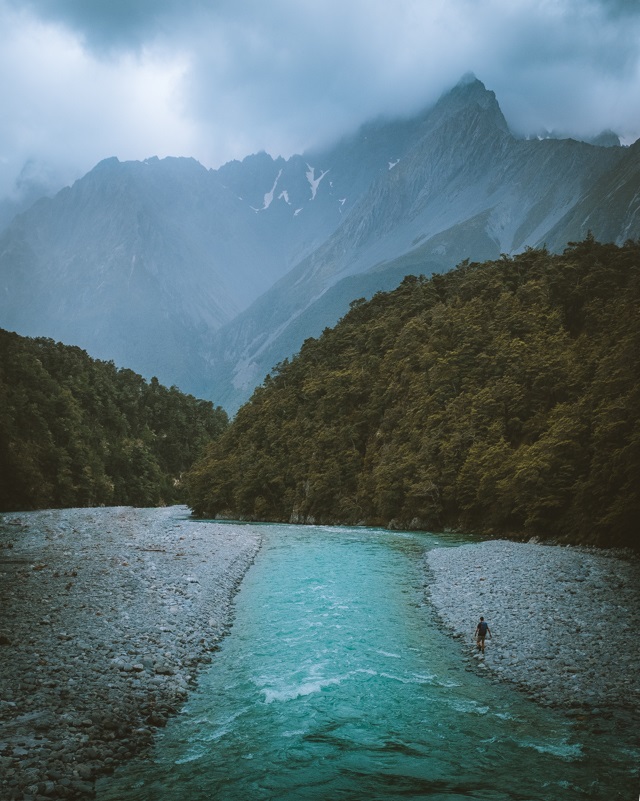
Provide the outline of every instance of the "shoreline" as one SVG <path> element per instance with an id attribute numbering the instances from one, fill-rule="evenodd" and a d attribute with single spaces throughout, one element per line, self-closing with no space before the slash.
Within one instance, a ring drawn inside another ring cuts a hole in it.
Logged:
<path id="1" fill-rule="evenodd" d="M 636 557 L 581 547 L 490 540 L 479 543 L 430 550 L 426 555 L 427 593 L 444 628 L 460 642 L 462 652 L 475 669 L 497 680 L 510 682 L 540 704 L 562 708 L 571 714 L 603 715 L 632 726 L 640 711 L 640 561 Z M 488 623 L 493 637 L 486 640 L 485 655 L 479 653 L 472 635 L 481 614 Z"/>
<path id="2" fill-rule="evenodd" d="M 0 798 L 4 801 L 38 801 L 94 798 L 94 781 L 151 746 L 156 732 L 179 710 L 233 622 L 233 596 L 261 546 L 261 537 L 255 527 L 193 520 L 185 507 L 146 509 L 117 507 L 0 514 L 0 724 Z M 459 641 L 467 666 L 494 681 L 508 681 L 540 704 L 558 707 L 597 726 L 623 726 L 631 732 L 640 709 L 640 558 L 580 547 L 489 540 L 482 542 L 434 549 L 425 554 L 426 590 L 442 628 Z M 493 630 L 484 657 L 478 654 L 471 636 L 481 613 Z"/>
<path id="3" fill-rule="evenodd" d="M 155 733 L 183 704 L 198 675 L 210 662 L 233 619 L 233 597 L 262 543 L 254 528 L 192 521 L 185 506 L 154 509 L 106 508 L 53 510 L 0 514 L 0 603 L 4 613 L 0 625 L 0 796 L 3 801 L 92 798 L 96 779 L 113 771 L 117 765 L 150 747 Z"/>

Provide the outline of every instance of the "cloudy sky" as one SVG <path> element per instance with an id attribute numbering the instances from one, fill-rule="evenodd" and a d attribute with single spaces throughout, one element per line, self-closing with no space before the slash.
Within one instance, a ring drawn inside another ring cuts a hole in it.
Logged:
<path id="1" fill-rule="evenodd" d="M 611 127 L 629 144 L 640 136 L 640 0 L 0 0 L 0 199 L 14 192 L 19 175 L 67 183 L 82 175 L 103 158 L 115 155 L 122 160 L 171 155 L 192 156 L 211 168 L 260 150 L 286 156 L 335 138 L 374 116 L 410 114 L 430 104 L 470 70 L 494 91 L 513 130 L 523 134 L 549 129 L 589 136 Z"/>

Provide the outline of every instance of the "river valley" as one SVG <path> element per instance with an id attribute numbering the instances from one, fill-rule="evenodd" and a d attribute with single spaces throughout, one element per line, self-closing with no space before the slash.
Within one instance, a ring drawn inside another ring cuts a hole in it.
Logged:
<path id="1" fill-rule="evenodd" d="M 425 586 L 424 554 L 432 548 L 454 548 L 463 542 L 456 537 L 357 529 L 259 525 L 264 543 L 236 598 L 233 629 L 183 709 L 158 735 L 154 750 L 98 782 L 98 801 L 209 801 L 335 799 L 389 799 L 562 801 L 627 799 L 637 797 L 638 740 L 634 729 L 618 724 L 606 709 L 570 711 L 537 704 L 509 684 L 500 681 L 451 636 L 429 602 Z"/>

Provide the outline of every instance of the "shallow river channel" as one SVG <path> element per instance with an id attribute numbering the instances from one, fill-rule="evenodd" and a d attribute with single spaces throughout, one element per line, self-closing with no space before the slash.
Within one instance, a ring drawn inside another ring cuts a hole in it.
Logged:
<path id="1" fill-rule="evenodd" d="M 183 710 L 159 733 L 155 750 L 148 759 L 133 761 L 97 785 L 99 801 L 185 801 L 306 800 L 469 799 L 543 801 L 590 799 L 635 799 L 634 755 L 628 746 L 607 734 L 597 734 L 561 712 L 539 706 L 510 686 L 481 675 L 463 656 L 463 647 L 441 629 L 425 595 L 424 551 L 433 547 L 454 547 L 462 541 L 435 535 L 362 529 L 263 525 L 264 543 L 237 596 L 234 625 Z M 469 620 L 470 638 L 476 620 Z"/>

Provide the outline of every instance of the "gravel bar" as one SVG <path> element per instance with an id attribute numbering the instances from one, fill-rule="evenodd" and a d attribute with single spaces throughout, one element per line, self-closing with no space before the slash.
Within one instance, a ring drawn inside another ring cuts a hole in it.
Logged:
<path id="1" fill-rule="evenodd" d="M 426 557 L 429 596 L 444 626 L 459 640 L 466 656 L 474 661 L 478 669 L 512 682 L 542 704 L 595 713 L 606 709 L 637 725 L 640 708 L 640 560 L 633 554 L 508 541 L 491 541 L 429 551 Z M 484 657 L 478 651 L 472 634 L 481 614 L 488 621 L 493 638 L 487 639 Z"/>
<path id="2" fill-rule="evenodd" d="M 210 660 L 233 618 L 233 595 L 261 545 L 255 528 L 190 520 L 186 507 L 139 509 L 124 507 L 0 514 L 0 797 L 1 801 L 92 798 L 95 778 L 113 771 L 116 765 L 149 747 L 154 734 L 182 705 L 199 672 Z"/>

